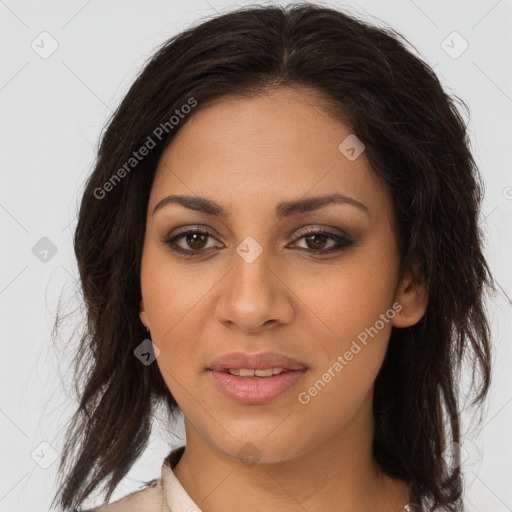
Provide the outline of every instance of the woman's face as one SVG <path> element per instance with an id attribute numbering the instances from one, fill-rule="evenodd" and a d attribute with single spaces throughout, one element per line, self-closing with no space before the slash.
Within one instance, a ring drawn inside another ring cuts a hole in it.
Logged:
<path id="1" fill-rule="evenodd" d="M 188 438 L 194 434 L 219 451 L 237 457 L 250 447 L 264 463 L 290 460 L 319 447 L 324 441 L 357 444 L 363 432 L 369 434 L 373 425 L 371 407 L 373 385 L 385 355 L 392 326 L 403 327 L 417 323 L 426 309 L 425 291 L 412 285 L 408 276 L 398 282 L 399 260 L 394 232 L 391 196 L 372 172 L 361 144 L 352 137 L 350 127 L 328 116 L 308 89 L 282 88 L 255 99 L 226 98 L 192 114 L 160 159 L 149 201 L 141 271 L 142 302 L 140 315 L 160 353 L 156 361 L 168 387 L 184 413 Z M 259 354 L 271 351 L 301 363 L 305 369 L 265 379 L 237 377 L 211 370 L 214 360 L 229 353 Z M 315 208 L 289 206 L 297 202 L 338 194 L 347 198 Z M 194 209 L 170 200 L 154 211 L 158 204 L 171 195 L 204 199 Z M 219 383 L 224 383 L 236 396 L 228 393 Z M 195 229 L 202 233 L 178 236 Z"/>

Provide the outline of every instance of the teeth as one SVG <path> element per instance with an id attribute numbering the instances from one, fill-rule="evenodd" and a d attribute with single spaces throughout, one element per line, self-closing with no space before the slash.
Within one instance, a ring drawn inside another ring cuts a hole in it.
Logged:
<path id="1" fill-rule="evenodd" d="M 263 370 L 243 369 L 231 369 L 227 371 L 232 375 L 244 377 L 270 377 L 281 373 L 285 371 L 283 368 L 271 368 Z"/>

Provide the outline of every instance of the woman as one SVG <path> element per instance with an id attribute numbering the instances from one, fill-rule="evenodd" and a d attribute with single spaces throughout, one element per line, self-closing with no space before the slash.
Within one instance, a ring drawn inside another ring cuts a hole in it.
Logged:
<path id="1" fill-rule="evenodd" d="M 75 238 L 75 248 L 89 321 L 77 362 L 77 377 L 87 376 L 60 465 L 72 462 L 55 502 L 76 511 L 99 484 L 108 481 L 106 501 L 147 445 L 155 406 L 165 403 L 170 425 L 183 411 L 187 443 L 163 456 L 162 474 L 137 492 L 97 509 L 102 512 L 131 511 L 346 510 L 363 511 L 462 510 L 462 477 L 458 450 L 461 444 L 458 391 L 461 359 L 469 356 L 482 378 L 473 380 L 474 404 L 484 401 L 490 382 L 490 334 L 483 303 L 485 291 L 495 289 L 483 254 L 478 219 L 482 193 L 479 174 L 469 149 L 465 123 L 431 69 L 408 50 L 398 34 L 325 7 L 303 4 L 287 7 L 249 7 L 213 18 L 172 38 L 154 55 L 115 112 L 103 136 L 96 165 L 83 194 Z"/>

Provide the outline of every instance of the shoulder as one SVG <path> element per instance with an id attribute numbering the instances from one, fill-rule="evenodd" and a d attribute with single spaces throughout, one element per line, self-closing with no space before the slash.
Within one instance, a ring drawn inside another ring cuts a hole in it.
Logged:
<path id="1" fill-rule="evenodd" d="M 114 502 L 103 505 L 93 509 L 83 510 L 80 512 L 159 512 L 163 509 L 164 499 L 164 487 L 165 483 L 163 479 L 166 474 L 169 479 L 169 469 L 172 475 L 172 469 L 176 466 L 184 452 L 186 446 L 181 446 L 172 450 L 164 460 L 161 473 L 161 478 L 157 478 L 145 483 L 144 488 L 128 495 Z M 74 510 L 66 512 L 79 512 Z"/>
<path id="2" fill-rule="evenodd" d="M 145 488 L 130 494 L 116 501 L 85 512 L 156 512 L 161 510 L 163 502 L 162 483 L 160 478 L 147 483 Z"/>

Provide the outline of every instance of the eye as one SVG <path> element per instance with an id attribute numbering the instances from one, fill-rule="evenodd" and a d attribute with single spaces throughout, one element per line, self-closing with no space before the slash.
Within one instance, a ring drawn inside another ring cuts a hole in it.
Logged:
<path id="1" fill-rule="evenodd" d="M 313 254 L 320 254 L 329 253 L 341 250 L 354 244 L 352 240 L 347 234 L 340 235 L 326 230 L 320 230 L 316 228 L 310 228 L 296 240 L 304 240 L 307 246 L 305 250 Z M 335 242 L 329 249 L 324 248 L 328 240 Z"/>
<path id="2" fill-rule="evenodd" d="M 322 230 L 311 228 L 294 240 L 299 241 L 304 241 L 308 247 L 299 249 L 312 254 L 325 254 L 330 253 L 344 249 L 350 246 L 354 243 L 348 235 L 334 233 L 324 229 Z M 205 252 L 213 246 L 207 247 L 208 238 L 216 239 L 209 231 L 203 229 L 193 228 L 166 238 L 164 243 L 168 245 L 172 251 L 187 256 L 195 256 Z M 326 249 L 325 246 L 329 240 L 332 242 L 331 247 Z"/>
<path id="3" fill-rule="evenodd" d="M 205 252 L 206 243 L 209 237 L 214 238 L 212 234 L 205 230 L 194 228 L 196 229 L 190 229 L 176 235 L 168 237 L 165 242 L 172 250 L 184 255 L 194 255 L 201 252 Z M 183 243 L 192 249 L 188 249 L 177 244 L 177 241 L 183 241 Z"/>

